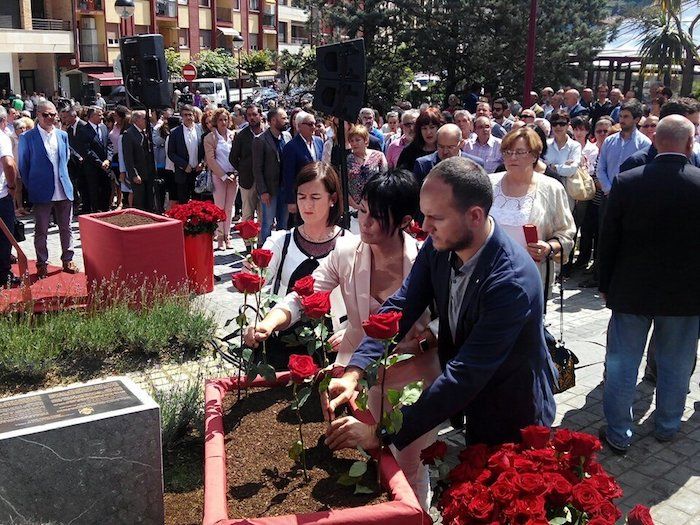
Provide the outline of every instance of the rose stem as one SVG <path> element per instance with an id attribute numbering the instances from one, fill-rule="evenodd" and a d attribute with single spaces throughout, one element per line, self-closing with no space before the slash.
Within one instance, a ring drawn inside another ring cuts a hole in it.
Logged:
<path id="1" fill-rule="evenodd" d="M 305 449 L 303 437 L 302 428 L 303 421 L 301 417 L 299 403 L 297 396 L 297 386 L 295 383 L 294 387 L 294 396 L 297 401 L 296 413 L 299 423 L 298 427 L 300 443 L 301 443 L 301 460 L 304 476 L 305 481 L 309 482 L 306 466 Z"/>

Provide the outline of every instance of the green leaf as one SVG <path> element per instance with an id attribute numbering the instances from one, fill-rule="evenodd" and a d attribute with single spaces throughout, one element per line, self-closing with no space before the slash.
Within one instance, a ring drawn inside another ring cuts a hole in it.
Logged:
<path id="1" fill-rule="evenodd" d="M 309 397 L 311 393 L 311 387 L 305 387 L 297 392 L 297 407 L 296 409 L 300 408 L 305 404 Z"/>
<path id="2" fill-rule="evenodd" d="M 271 365 L 267 364 L 261 363 L 258 368 L 258 372 L 266 381 L 273 382 L 276 380 L 276 374 L 275 370 Z"/>
<path id="3" fill-rule="evenodd" d="M 403 423 L 403 414 L 401 410 L 395 409 L 390 413 L 390 417 L 392 428 L 392 433 L 397 434 L 400 430 Z"/>
<path id="4" fill-rule="evenodd" d="M 438 465 L 438 471 L 439 479 L 444 481 L 448 479 L 451 468 L 447 463 L 443 462 Z"/>
<path id="5" fill-rule="evenodd" d="M 356 484 L 358 480 L 358 478 L 351 477 L 349 474 L 345 473 L 340 475 L 337 481 L 337 483 L 343 486 L 352 486 Z"/>
<path id="6" fill-rule="evenodd" d="M 392 389 L 388 389 L 386 393 L 387 400 L 388 400 L 392 407 L 394 407 L 399 404 L 400 400 L 402 396 L 402 392 L 397 390 Z"/>
<path id="7" fill-rule="evenodd" d="M 290 335 L 286 335 L 281 338 L 281 341 L 287 344 L 288 345 L 292 345 L 297 346 L 299 343 L 299 339 L 294 335 L 288 334 Z"/>
<path id="8" fill-rule="evenodd" d="M 388 357 L 386 369 L 394 365 L 412 358 L 415 356 L 412 354 L 394 354 Z"/>
<path id="9" fill-rule="evenodd" d="M 292 445 L 288 450 L 289 457 L 294 461 L 298 461 L 303 451 L 303 447 L 302 442 L 298 440 L 292 444 Z"/>
<path id="10" fill-rule="evenodd" d="M 368 395 L 367 390 L 361 390 L 356 398 L 355 402 L 360 410 L 367 410 L 368 402 Z"/>
<path id="11" fill-rule="evenodd" d="M 417 381 L 408 384 L 403 387 L 400 397 L 400 401 L 401 405 L 406 406 L 414 404 L 419 398 L 422 392 L 423 385 L 423 381 Z M 392 405 L 396 406 L 396 403 L 392 403 Z"/>
<path id="12" fill-rule="evenodd" d="M 350 468 L 348 472 L 349 476 L 358 478 L 364 475 L 367 470 L 367 464 L 362 461 L 355 461 Z"/>
<path id="13" fill-rule="evenodd" d="M 329 384 L 332 378 L 331 374 L 326 374 L 323 378 L 319 383 L 318 388 L 319 393 L 324 392 L 328 390 Z"/>
<path id="14" fill-rule="evenodd" d="M 361 455 L 367 459 L 370 459 L 371 456 L 360 446 L 357 446 L 356 448 Z"/>
<path id="15" fill-rule="evenodd" d="M 566 517 L 556 517 L 549 520 L 549 524 L 552 525 L 564 525 L 568 523 L 569 523 Z"/>
<path id="16" fill-rule="evenodd" d="M 370 488 L 365 486 L 358 483 L 355 488 L 354 494 L 356 495 L 363 494 L 372 494 L 375 492 Z"/>
<path id="17" fill-rule="evenodd" d="M 245 313 L 240 313 L 235 319 L 238 326 L 242 328 L 243 327 L 247 325 L 248 321 L 246 316 Z"/>

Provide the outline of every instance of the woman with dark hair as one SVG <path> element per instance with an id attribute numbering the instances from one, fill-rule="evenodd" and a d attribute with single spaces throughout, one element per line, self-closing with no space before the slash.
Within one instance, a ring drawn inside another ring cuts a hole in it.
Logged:
<path id="1" fill-rule="evenodd" d="M 121 209 L 125 193 L 127 196 L 127 207 L 133 207 L 133 195 L 131 187 L 127 181 L 126 176 L 126 168 L 124 164 L 121 145 L 121 136 L 128 129 L 131 124 L 131 112 L 126 106 L 118 105 L 113 112 L 108 113 L 105 122 L 108 126 L 110 119 L 113 123 L 108 136 L 109 138 L 110 151 L 109 156 L 111 162 L 112 176 L 112 194 L 110 198 L 110 203 L 112 203 L 116 195 L 117 209 Z"/>
<path id="2" fill-rule="evenodd" d="M 287 295 L 298 280 L 311 274 L 335 247 L 338 239 L 347 232 L 336 225 L 343 209 L 342 185 L 337 173 L 328 163 L 314 162 L 303 167 L 297 176 L 296 202 L 303 224 L 288 231 L 280 230 L 272 232 L 265 242 L 263 248 L 273 251 L 273 256 L 267 269 L 266 281 L 269 290 L 275 295 Z M 277 369 L 286 369 L 289 355 L 300 351 L 295 346 L 290 348 L 280 342 L 284 335 L 294 335 L 295 323 L 288 324 L 280 336 L 271 340 L 267 352 L 270 363 Z M 344 305 L 338 292 L 331 297 L 335 328 L 341 325 L 339 320 L 344 314 Z M 261 322 L 275 327 L 265 333 L 269 336 L 278 326 L 269 319 L 274 317 L 273 311 Z M 330 342 L 336 349 L 342 339 L 342 332 L 337 330 Z"/>
<path id="3" fill-rule="evenodd" d="M 375 175 L 364 185 L 359 204 L 360 236 L 348 235 L 338 241 L 334 249 L 312 274 L 315 280 L 315 291 L 340 290 L 347 312 L 347 328 L 339 339 L 335 333 L 334 348 L 338 353 L 334 366 L 345 366 L 364 336 L 362 322 L 378 310 L 382 303 L 398 289 L 410 272 L 419 250 L 418 242 L 403 231 L 410 223 L 418 208 L 419 186 L 411 172 L 403 169 Z M 388 371 L 384 387 L 399 390 L 408 383 L 421 380 L 425 389 L 440 373 L 436 348 L 423 352 L 419 343 L 430 319 L 427 310 L 408 335 L 399 343 L 395 352 L 415 354 L 413 358 L 393 366 Z M 428 433 L 401 451 L 392 450 L 422 504 L 428 505 L 429 484 L 427 471 L 420 461 L 420 452 L 435 440 L 437 430 Z M 301 300 L 295 291 L 281 301 L 255 329 L 248 334 L 247 343 L 253 346 L 265 340 L 276 330 L 284 329 L 301 318 Z M 375 418 L 379 417 L 380 395 L 375 386 L 370 392 L 370 409 Z"/>
<path id="4" fill-rule="evenodd" d="M 167 189 L 166 158 L 166 141 L 170 131 L 165 113 L 160 111 L 151 113 L 152 125 L 152 138 L 155 161 L 158 179 L 165 181 L 166 187 L 160 192 L 156 191 L 156 209 L 162 209 L 163 204 L 164 194 Z"/>
<path id="5" fill-rule="evenodd" d="M 417 158 L 433 153 L 437 150 L 437 131 L 445 123 L 442 113 L 438 110 L 434 108 L 427 108 L 421 112 L 415 122 L 414 127 L 415 136 L 411 143 L 402 150 L 397 162 L 397 168 L 409 170 L 413 170 Z"/>

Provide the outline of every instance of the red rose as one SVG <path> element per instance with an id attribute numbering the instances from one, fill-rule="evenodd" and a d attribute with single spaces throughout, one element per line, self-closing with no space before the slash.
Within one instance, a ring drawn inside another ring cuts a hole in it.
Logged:
<path id="1" fill-rule="evenodd" d="M 567 452 L 571 450 L 571 441 L 573 436 L 573 432 L 568 429 L 558 429 L 554 434 L 552 439 L 552 443 L 555 449 L 560 452 Z"/>
<path id="2" fill-rule="evenodd" d="M 548 447 L 548 448 L 532 450 L 527 450 L 522 453 L 523 457 L 533 462 L 538 466 L 540 470 L 552 472 L 557 471 L 559 467 L 558 459 L 554 450 Z"/>
<path id="3" fill-rule="evenodd" d="M 506 481 L 499 479 L 491 485 L 490 489 L 493 496 L 495 500 L 502 504 L 508 504 L 518 495 L 518 491 L 511 484 Z"/>
<path id="4" fill-rule="evenodd" d="M 501 450 L 497 450 L 488 460 L 488 467 L 492 470 L 498 473 L 505 471 L 511 468 L 512 464 L 513 454 L 507 451 Z"/>
<path id="5" fill-rule="evenodd" d="M 260 268 L 267 268 L 273 256 L 273 252 L 270 250 L 260 248 L 254 249 L 251 253 L 252 259 L 255 265 Z"/>
<path id="6" fill-rule="evenodd" d="M 234 286 L 239 292 L 248 294 L 249 293 L 257 293 L 261 289 L 265 282 L 263 278 L 256 274 L 248 272 L 238 272 L 232 276 L 232 281 Z"/>
<path id="7" fill-rule="evenodd" d="M 313 378 L 319 370 L 319 367 L 316 365 L 311 356 L 305 355 L 292 354 L 289 358 L 288 366 L 291 376 L 291 380 L 295 383 L 303 383 L 305 379 Z"/>
<path id="8" fill-rule="evenodd" d="M 588 458 L 595 452 L 601 450 L 602 446 L 598 438 L 590 434 L 578 432 L 573 432 L 571 440 L 571 455 L 577 458 L 582 457 Z"/>
<path id="9" fill-rule="evenodd" d="M 517 472 L 521 473 L 532 472 L 537 472 L 537 465 L 532 461 L 520 455 L 516 455 L 513 459 L 513 466 Z"/>
<path id="10" fill-rule="evenodd" d="M 469 516 L 481 521 L 487 520 L 493 512 L 494 508 L 493 498 L 486 487 L 478 485 L 478 491 L 467 503 L 467 512 Z"/>
<path id="11" fill-rule="evenodd" d="M 330 312 L 331 307 L 330 300 L 331 291 L 323 291 L 321 292 L 316 292 L 308 296 L 302 298 L 302 306 L 305 314 L 309 317 L 315 319 L 320 319 Z"/>
<path id="12" fill-rule="evenodd" d="M 610 500 L 619 498 L 623 496 L 623 491 L 615 479 L 605 473 L 599 473 L 592 476 L 589 481 L 598 491 L 603 497 Z"/>
<path id="13" fill-rule="evenodd" d="M 252 220 L 249 220 L 240 222 L 234 226 L 234 230 L 238 232 L 241 238 L 245 240 L 252 239 L 257 237 L 261 229 L 261 227 L 259 223 Z"/>
<path id="14" fill-rule="evenodd" d="M 595 518 L 588 520 L 587 525 L 613 525 L 615 521 L 611 522 L 610 522 L 605 519 L 601 517 L 595 517 Z"/>
<path id="15" fill-rule="evenodd" d="M 486 482 L 490 479 L 492 472 L 482 466 L 474 465 L 464 462 L 456 466 L 449 474 L 450 481 L 454 483 L 460 481 Z"/>
<path id="16" fill-rule="evenodd" d="M 392 311 L 384 313 L 370 315 L 368 319 L 362 322 L 362 326 L 367 336 L 377 339 L 384 340 L 389 340 L 396 336 L 399 330 L 399 322 L 402 316 L 401 312 Z"/>
<path id="17" fill-rule="evenodd" d="M 547 487 L 545 495 L 546 500 L 552 507 L 559 508 L 564 507 L 571 500 L 572 484 L 563 476 L 561 474 L 548 472 L 543 475 L 544 481 Z"/>
<path id="18" fill-rule="evenodd" d="M 584 511 L 590 514 L 600 505 L 603 500 L 602 496 L 598 492 L 593 485 L 588 482 L 588 480 L 584 480 L 572 488 L 572 500 L 577 509 Z"/>
<path id="19" fill-rule="evenodd" d="M 296 281 L 293 287 L 293 291 L 294 291 L 301 297 L 305 297 L 314 293 L 314 279 L 310 274 Z"/>
<path id="20" fill-rule="evenodd" d="M 541 475 L 533 473 L 524 473 L 518 477 L 516 481 L 516 485 L 520 490 L 526 494 L 543 495 L 547 488 Z"/>
<path id="21" fill-rule="evenodd" d="M 650 511 L 648 507 L 638 504 L 632 509 L 628 515 L 628 525 L 654 525 L 654 522 L 650 514 Z"/>
<path id="22" fill-rule="evenodd" d="M 534 520 L 546 518 L 545 503 L 544 498 L 540 496 L 526 496 L 514 500 L 511 505 L 504 510 L 504 514 L 510 523 L 530 523 Z"/>
<path id="23" fill-rule="evenodd" d="M 422 450 L 420 454 L 420 459 L 424 465 L 434 465 L 436 459 L 443 460 L 447 452 L 447 444 L 443 441 L 438 440 L 428 447 Z"/>
<path id="24" fill-rule="evenodd" d="M 542 449 L 548 444 L 550 437 L 551 430 L 547 427 L 534 425 L 531 425 L 520 430 L 522 437 L 524 448 Z"/>
<path id="25" fill-rule="evenodd" d="M 487 466 L 489 455 L 489 449 L 487 445 L 483 444 L 474 444 L 476 445 L 471 445 L 461 451 L 458 456 L 460 461 L 469 463 L 474 466 L 485 467 Z"/>
<path id="26" fill-rule="evenodd" d="M 603 500 L 600 504 L 595 510 L 591 511 L 590 515 L 597 518 L 601 518 L 611 525 L 614 525 L 618 519 L 623 515 L 619 510 L 614 504 L 607 500 Z"/>

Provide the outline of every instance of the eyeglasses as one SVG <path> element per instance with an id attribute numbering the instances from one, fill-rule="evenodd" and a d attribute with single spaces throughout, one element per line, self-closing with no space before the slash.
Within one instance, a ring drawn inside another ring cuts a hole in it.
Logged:
<path id="1" fill-rule="evenodd" d="M 656 128 L 657 126 L 657 124 L 645 124 L 640 127 L 645 129 L 648 128 Z"/>
<path id="2" fill-rule="evenodd" d="M 608 134 L 608 131 L 604 129 L 599 129 L 601 130 L 597 130 L 593 133 L 598 134 Z"/>
<path id="3" fill-rule="evenodd" d="M 314 122 L 303 122 L 300 124 L 305 125 L 314 126 L 317 124 Z"/>
<path id="4" fill-rule="evenodd" d="M 552 126 L 555 127 L 559 126 L 564 127 L 568 125 L 568 122 L 563 121 L 559 121 L 557 122 L 552 122 Z"/>
<path id="5" fill-rule="evenodd" d="M 43 112 L 42 115 L 45 118 L 55 118 L 57 115 L 57 113 L 53 112 Z"/>
<path id="6" fill-rule="evenodd" d="M 535 117 L 535 115 L 531 115 L 527 114 L 528 115 L 522 115 L 522 117 L 523 119 L 530 118 L 534 119 Z"/>
<path id="7" fill-rule="evenodd" d="M 445 150 L 454 150 L 458 149 L 460 145 L 459 144 L 451 145 L 444 145 L 438 144 L 437 147 L 438 149 Z"/>
<path id="8" fill-rule="evenodd" d="M 502 151 L 502 155 L 508 157 L 521 157 L 529 154 L 532 152 L 529 150 L 504 150 L 506 151 Z"/>

